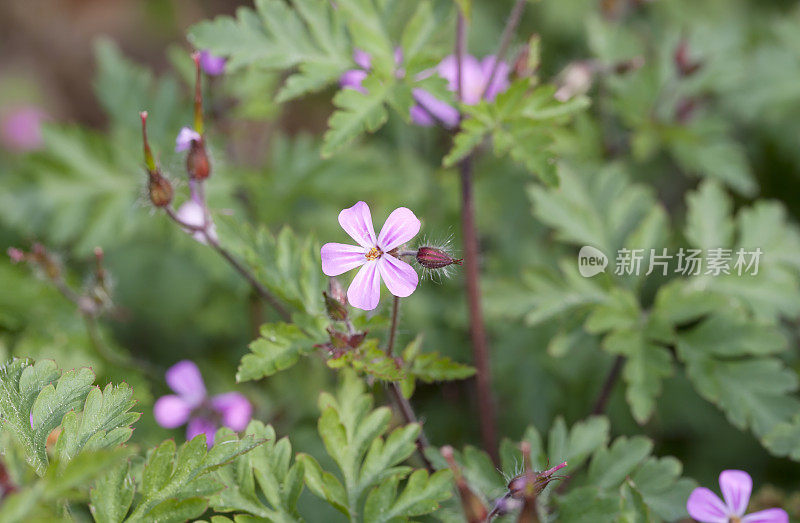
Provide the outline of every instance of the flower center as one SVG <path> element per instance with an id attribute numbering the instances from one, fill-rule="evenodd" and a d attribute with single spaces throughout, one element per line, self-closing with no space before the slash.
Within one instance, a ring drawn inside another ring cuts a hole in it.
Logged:
<path id="1" fill-rule="evenodd" d="M 730 516 L 729 520 L 730 522 L 731 523 L 741 523 L 742 519 L 736 516 Z"/>
<path id="2" fill-rule="evenodd" d="M 366 259 L 372 261 L 379 259 L 382 255 L 383 254 L 381 250 L 377 247 L 372 247 L 365 255 Z"/>

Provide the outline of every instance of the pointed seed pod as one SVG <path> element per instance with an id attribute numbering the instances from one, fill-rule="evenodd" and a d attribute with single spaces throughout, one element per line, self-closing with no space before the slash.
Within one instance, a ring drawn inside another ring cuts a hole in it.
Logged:
<path id="1" fill-rule="evenodd" d="M 441 249 L 425 246 L 427 247 L 420 247 L 416 254 L 416 259 L 419 264 L 428 269 L 440 269 L 454 264 L 457 265 L 462 265 L 462 259 L 458 259 L 451 257 L 448 253 Z"/>

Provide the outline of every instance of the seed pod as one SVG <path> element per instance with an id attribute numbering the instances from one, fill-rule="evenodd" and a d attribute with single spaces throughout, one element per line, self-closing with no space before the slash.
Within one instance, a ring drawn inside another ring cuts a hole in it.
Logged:
<path id="1" fill-rule="evenodd" d="M 154 206 L 159 207 L 159 208 L 168 206 L 172 201 L 174 193 L 173 188 L 169 180 L 160 173 L 157 169 L 156 171 L 148 171 L 149 176 L 148 185 L 148 191 L 150 199 Z"/>
<path id="2" fill-rule="evenodd" d="M 462 265 L 462 259 L 456 259 L 452 257 L 446 252 L 444 250 L 432 247 L 420 247 L 416 254 L 416 259 L 419 264 L 428 269 L 440 269 L 454 264 L 458 265 Z"/>

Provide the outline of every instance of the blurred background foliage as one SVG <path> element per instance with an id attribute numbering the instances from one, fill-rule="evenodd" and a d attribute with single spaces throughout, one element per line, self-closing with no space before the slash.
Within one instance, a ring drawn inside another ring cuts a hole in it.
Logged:
<path id="1" fill-rule="evenodd" d="M 477 162 L 476 192 L 486 303 L 501 434 L 517 440 L 531 422 L 544 433 L 558 414 L 570 424 L 588 415 L 614 357 L 600 350 L 601 339 L 579 328 L 583 320 L 557 314 L 533 320 L 525 315 L 550 306 L 573 289 L 556 287 L 552 297 L 531 281 L 537 270 L 557 274 L 563 256 L 572 263 L 582 236 L 574 231 L 599 220 L 615 247 L 655 208 L 663 210 L 662 246 L 686 246 L 687 196 L 704 179 L 716 180 L 730 196 L 730 212 L 751 206 L 756 199 L 778 200 L 787 214 L 755 231 L 764 240 L 779 229 L 773 246 L 796 265 L 800 175 L 800 11 L 795 2 L 743 0 L 543 0 L 528 6 L 518 35 L 540 34 L 542 55 L 539 76 L 557 81 L 566 67 L 589 60 L 605 69 L 585 85 L 592 103 L 571 128 L 556 136 L 562 188 L 548 190 L 514 161 L 484 153 Z M 146 205 L 138 111 L 150 111 L 150 141 L 165 171 L 180 182 L 183 157 L 173 152 L 174 136 L 191 118 L 192 70 L 186 33 L 193 24 L 220 14 L 232 14 L 240 2 L 147 0 L 118 2 L 60 0 L 45 2 L 4 2 L 0 7 L 0 118 L 23 106 L 35 106 L 47 115 L 39 146 L 24 152 L 6 142 L 0 155 L 0 247 L 26 246 L 37 240 L 61 255 L 72 285 L 82 286 L 92 267 L 92 248 L 102 246 L 112 279 L 115 312 L 102 320 L 99 334 L 105 349 L 151 362 L 156 370 L 148 373 L 114 364 L 92 341 L 75 307 L 25 267 L 0 259 L 0 353 L 56 359 L 64 369 L 90 364 L 101 380 L 131 383 L 142 415 L 132 441 L 150 446 L 172 433 L 156 426 L 150 408 L 154 398 L 166 392 L 162 371 L 181 358 L 197 360 L 213 392 L 240 389 L 256 406 L 255 416 L 291 436 L 296 449 L 318 454 L 316 396 L 333 383 L 333 374 L 318 357 L 303 359 L 296 367 L 257 382 L 234 384 L 235 368 L 264 321 L 273 318 L 250 293 L 248 286 L 220 259 Z M 256 63 L 207 80 L 208 131 L 215 170 L 207 188 L 211 207 L 221 214 L 279 231 L 287 223 L 296 233 L 329 242 L 343 238 L 335 215 L 358 199 L 370 202 L 377 226 L 394 207 L 409 206 L 423 221 L 423 235 L 460 246 L 458 173 L 440 166 L 450 139 L 438 130 L 412 127 L 392 113 L 386 126 L 329 159 L 320 158 L 321 137 L 331 111 L 332 88 L 282 105 L 274 101 L 283 75 Z M 642 427 L 632 416 L 621 384 L 615 388 L 608 408 L 613 436 L 644 432 L 656 442 L 656 454 L 678 456 L 688 475 L 709 486 L 724 467 L 749 470 L 756 483 L 795 488 L 800 466 L 771 456 L 752 433 L 731 426 L 721 411 L 698 395 L 683 371 L 663 376 L 663 390 Z M 424 282 L 403 307 L 400 346 L 422 332 L 425 347 L 469 364 L 470 351 L 461 273 L 449 280 Z M 473 385 L 469 381 L 419 386 L 414 400 L 432 442 L 457 446 L 478 440 Z M 751 308 L 775 307 L 771 319 L 788 342 L 778 356 L 797 372 L 797 321 L 800 311 L 796 273 L 747 291 L 766 293 Z M 475 2 L 468 46 L 477 57 L 493 53 L 512 1 Z M 661 282 L 622 284 L 637 289 L 643 307 L 651 307 Z M 447 18 L 435 45 L 444 54 L 452 45 L 452 18 Z M 696 70 L 682 74 L 675 54 L 682 45 Z M 623 185 L 627 193 L 604 196 L 600 179 Z M 616 73 L 614 64 L 641 58 L 640 68 Z M 516 39 L 511 56 L 522 47 L 523 38 Z M 697 213 L 714 207 L 701 200 Z"/>

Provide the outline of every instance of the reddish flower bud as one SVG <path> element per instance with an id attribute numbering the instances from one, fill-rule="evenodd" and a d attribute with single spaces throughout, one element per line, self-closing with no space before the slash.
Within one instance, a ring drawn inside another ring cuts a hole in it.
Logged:
<path id="1" fill-rule="evenodd" d="M 545 471 L 540 472 L 529 470 L 517 476 L 510 481 L 508 485 L 509 494 L 513 497 L 518 499 L 524 497 L 529 488 L 532 488 L 536 495 L 539 493 L 554 479 L 553 474 L 557 471 L 567 466 L 567 461 Z"/>
<path id="2" fill-rule="evenodd" d="M 454 475 L 461 502 L 462 507 L 466 520 L 470 523 L 481 523 L 486 522 L 489 512 L 481 499 L 471 490 L 463 476 L 459 467 L 454 458 L 454 452 L 452 447 L 448 445 L 441 448 L 441 454 L 446 460 Z"/>
<path id="3" fill-rule="evenodd" d="M 456 259 L 452 257 L 446 252 L 444 250 L 432 247 L 420 247 L 416 254 L 416 259 L 419 264 L 428 269 L 440 269 L 454 264 L 458 265 L 462 265 L 462 259 Z"/>
<path id="4" fill-rule="evenodd" d="M 692 60 L 689 56 L 689 48 L 687 39 L 682 38 L 675 50 L 673 59 L 677 70 L 681 76 L 685 77 L 690 76 L 697 72 L 702 65 L 702 62 L 697 60 Z"/>
<path id="5" fill-rule="evenodd" d="M 174 193 L 173 188 L 169 180 L 158 171 L 149 171 L 148 189 L 149 197 L 154 206 L 161 208 L 169 205 L 172 201 Z"/>
<path id="6" fill-rule="evenodd" d="M 196 180 L 205 180 L 211 175 L 211 165 L 205 147 L 204 140 L 192 140 L 189 153 L 187 156 L 186 165 L 187 171 L 190 178 Z"/>

